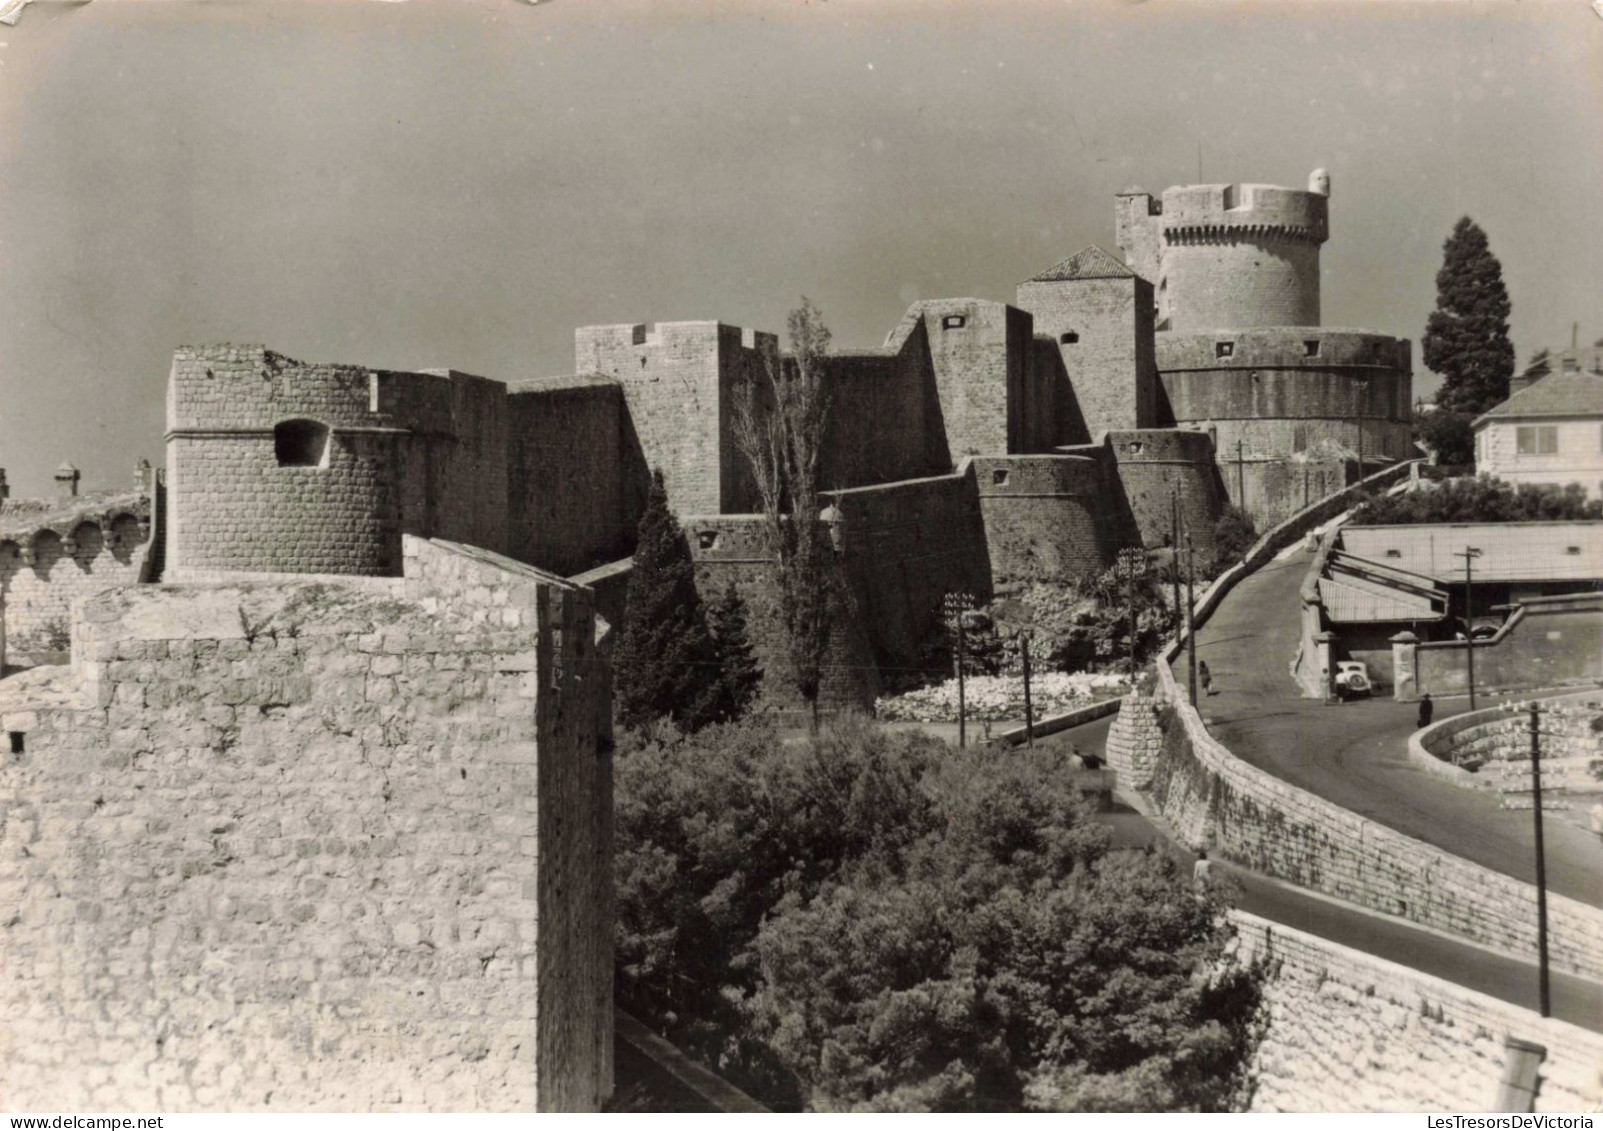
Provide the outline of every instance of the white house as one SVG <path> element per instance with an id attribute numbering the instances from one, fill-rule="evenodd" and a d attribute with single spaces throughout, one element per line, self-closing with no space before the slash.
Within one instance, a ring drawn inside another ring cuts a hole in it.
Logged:
<path id="1" fill-rule="evenodd" d="M 1511 483 L 1580 484 L 1592 498 L 1603 497 L 1603 376 L 1583 371 L 1557 371 L 1518 392 L 1474 421 L 1476 470 Z"/>

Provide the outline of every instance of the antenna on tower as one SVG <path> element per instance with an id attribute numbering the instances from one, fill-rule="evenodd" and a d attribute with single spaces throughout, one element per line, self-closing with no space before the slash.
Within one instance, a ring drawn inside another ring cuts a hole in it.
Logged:
<path id="1" fill-rule="evenodd" d="M 1578 344 L 1578 322 L 1572 322 L 1572 336 L 1571 349 L 1573 350 L 1577 348 Z"/>
<path id="2" fill-rule="evenodd" d="M 1203 183 L 1202 143 L 1199 140 L 1197 144 L 1197 168 L 1198 166 L 1197 183 L 1199 184 Z"/>

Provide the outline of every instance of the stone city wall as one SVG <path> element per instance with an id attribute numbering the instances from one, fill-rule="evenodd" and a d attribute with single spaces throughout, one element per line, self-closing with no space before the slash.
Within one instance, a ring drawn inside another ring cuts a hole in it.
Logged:
<path id="1" fill-rule="evenodd" d="M 1603 1036 L 1444 980 L 1245 913 L 1232 912 L 1240 958 L 1266 960 L 1271 974 L 1265 987 L 1270 1021 L 1252 1066 L 1258 1083 L 1249 1110 L 1299 1112 L 1495 1111 L 1508 1054 L 1504 1042 L 1512 1038 L 1545 1048 L 1538 1072 L 1534 1112 L 1594 1111 L 1603 1099 Z"/>
<path id="2" fill-rule="evenodd" d="M 1507 787 L 1497 767 L 1485 763 L 1530 762 L 1529 714 L 1523 705 L 1503 705 L 1444 719 L 1409 736 L 1410 760 L 1464 787 L 1494 790 Z M 1603 735 L 1592 728 L 1603 715 L 1603 702 L 1594 690 L 1541 700 L 1540 742 L 1543 788 L 1594 790 L 1598 782 L 1591 772 L 1591 763 L 1603 753 Z M 1462 763 L 1478 764 L 1478 773 L 1466 768 Z"/>
<path id="3" fill-rule="evenodd" d="M 168 386 L 168 483 L 171 502 L 165 560 L 174 568 L 397 575 L 400 569 L 401 533 L 455 538 L 496 549 L 505 547 L 507 514 L 505 386 L 454 371 L 399 373 L 348 366 L 302 364 L 259 346 L 182 348 L 175 353 Z M 277 429 L 290 422 L 306 422 L 308 441 L 287 446 Z"/>
<path id="4" fill-rule="evenodd" d="M 1214 529 L 1226 503 L 1220 487 L 1210 438 L 1206 433 L 1176 430 L 1111 431 L 1105 441 L 1142 545 L 1152 547 L 1169 545 L 1172 539 L 1171 492 L 1178 491 L 1182 537 L 1189 530 L 1196 550 L 1210 561 L 1214 551 Z"/>
<path id="5" fill-rule="evenodd" d="M 1123 515 L 1117 482 L 1103 447 L 1090 445 L 1083 454 L 976 457 L 971 461 L 984 525 L 983 536 L 995 587 L 1035 581 L 1052 582 L 1093 579 L 1110 566 L 1119 548 L 1134 542 L 1134 532 Z"/>
<path id="6" fill-rule="evenodd" d="M 886 340 L 886 349 L 901 353 L 920 330 L 928 351 L 939 414 L 938 427 L 944 432 L 947 468 L 965 455 L 1016 450 L 1011 445 L 1026 423 L 1023 416 L 1031 333 L 1027 314 L 1004 304 L 967 298 L 915 302 Z M 912 474 L 943 469 L 924 465 Z M 857 486 L 872 481 L 860 479 L 840 486 Z"/>
<path id="7" fill-rule="evenodd" d="M 151 509 L 149 493 L 127 494 L 42 501 L 8 501 L 0 512 L 0 589 L 7 654 L 17 658 L 65 650 L 74 600 L 105 588 L 139 582 L 150 549 Z"/>
<path id="8" fill-rule="evenodd" d="M 100 1110 L 593 1110 L 610 1089 L 610 783 L 604 713 L 607 682 L 585 594 L 503 559 L 447 544 L 407 540 L 408 577 L 381 589 L 294 579 L 216 586 L 133 587 L 89 598 L 73 631 L 73 667 L 29 671 L 0 683 L 0 726 L 14 736 L 0 769 L 0 931 L 6 958 L 0 977 L 0 1096 L 9 1108 Z"/>

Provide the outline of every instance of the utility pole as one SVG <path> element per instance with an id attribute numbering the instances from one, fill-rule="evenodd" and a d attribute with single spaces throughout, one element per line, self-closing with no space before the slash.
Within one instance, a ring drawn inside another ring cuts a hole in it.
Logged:
<path id="1" fill-rule="evenodd" d="M 1470 711 L 1476 710 L 1475 680 L 1473 654 L 1475 644 L 1474 635 L 1472 576 L 1472 561 L 1481 554 L 1481 550 L 1474 547 L 1467 547 L 1463 552 L 1455 552 L 1453 556 L 1463 557 L 1465 564 L 1465 613 L 1467 670 Z"/>
<path id="2" fill-rule="evenodd" d="M 1033 750 L 1033 710 L 1031 692 L 1031 667 L 1030 646 L 1031 632 L 1027 628 L 1020 633 L 1023 674 L 1024 694 L 1024 706 L 1026 718 L 1026 732 L 1027 748 Z"/>
<path id="3" fill-rule="evenodd" d="M 1245 512 L 1244 463 L 1244 450 L 1243 441 L 1238 439 L 1236 443 L 1238 489 L 1237 504 L 1238 508 Z"/>
<path id="4" fill-rule="evenodd" d="M 954 668 L 958 689 L 959 747 L 966 747 L 966 709 L 964 675 L 965 634 L 963 619 L 971 606 L 967 593 L 948 593 L 944 602 L 945 611 L 952 624 L 955 635 Z"/>
<path id="5" fill-rule="evenodd" d="M 1359 381 L 1356 386 L 1358 395 L 1355 420 L 1357 428 L 1357 453 L 1358 459 L 1357 478 L 1360 485 L 1365 477 L 1364 459 L 1363 404 L 1364 398 L 1368 385 L 1368 381 Z"/>
<path id="6" fill-rule="evenodd" d="M 1529 708 L 1529 734 L 1532 781 L 1538 906 L 1539 995 L 1541 1017 L 1550 1017 L 1547 897 L 1545 879 L 1545 861 L 1540 768 L 1539 705 L 1533 702 Z"/>
<path id="7" fill-rule="evenodd" d="M 1129 626 L 1129 667 L 1132 689 L 1136 679 L 1137 619 L 1135 592 L 1136 570 L 1137 563 L 1136 551 L 1125 551 L 1127 569 L 1127 602 Z"/>
<path id="8" fill-rule="evenodd" d="M 1178 648 L 1181 641 L 1182 625 L 1183 621 L 1180 602 L 1179 486 L 1177 482 L 1171 481 L 1171 540 L 1170 538 L 1175 641 Z"/>
<path id="9" fill-rule="evenodd" d="M 1197 667 L 1194 613 L 1194 548 L 1189 530 L 1186 535 L 1187 575 L 1186 631 L 1189 647 L 1189 691 L 1191 703 L 1195 706 L 1197 702 Z"/>

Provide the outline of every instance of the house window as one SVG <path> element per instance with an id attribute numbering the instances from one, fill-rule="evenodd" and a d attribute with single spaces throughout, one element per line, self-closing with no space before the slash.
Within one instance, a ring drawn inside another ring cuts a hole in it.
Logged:
<path id="1" fill-rule="evenodd" d="M 1517 453 L 1522 456 L 1534 456 L 1554 454 L 1557 450 L 1557 426 L 1517 426 Z"/>
<path id="2" fill-rule="evenodd" d="M 1060 344 L 1076 344 L 1079 340 L 1079 336 L 1077 332 L 1073 331 L 1066 331 L 1060 335 Z"/>
<path id="3" fill-rule="evenodd" d="M 1233 356 L 1234 350 L 1234 345 L 1233 341 L 1221 341 L 1216 343 L 1216 358 L 1229 358 Z"/>
<path id="4" fill-rule="evenodd" d="M 14 755 L 21 755 L 25 753 L 25 732 L 16 731 L 7 732 L 9 737 L 10 752 Z"/>
<path id="5" fill-rule="evenodd" d="M 1561 363 L 1562 371 L 1568 373 L 1579 372 L 1579 359 L 1574 357 L 1564 357 Z"/>
<path id="6" fill-rule="evenodd" d="M 282 421 L 274 427 L 275 456 L 280 467 L 328 467 L 329 431 L 327 426 L 316 421 L 303 419 Z"/>
<path id="7" fill-rule="evenodd" d="M 966 317 L 963 315 L 945 315 L 942 320 L 942 329 L 956 329 L 963 328 L 966 324 Z"/>

